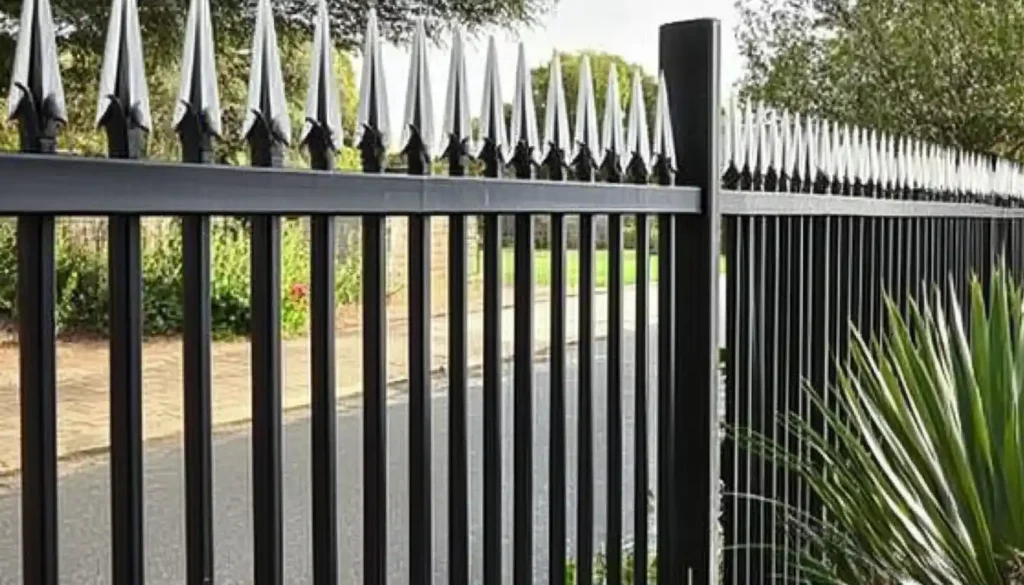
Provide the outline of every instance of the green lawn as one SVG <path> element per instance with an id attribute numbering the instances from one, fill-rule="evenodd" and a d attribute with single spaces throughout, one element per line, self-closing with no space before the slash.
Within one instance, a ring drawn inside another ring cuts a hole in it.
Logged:
<path id="1" fill-rule="evenodd" d="M 538 250 L 534 252 L 535 286 L 551 286 L 551 260 L 550 251 Z M 595 286 L 599 288 L 607 287 L 609 254 L 607 250 L 595 250 Z M 579 250 L 566 250 L 566 273 L 567 287 L 576 288 L 579 280 Z M 636 284 L 636 254 L 634 250 L 623 250 L 623 272 L 624 284 L 631 285 Z M 514 249 L 505 247 L 502 258 L 503 280 L 509 285 L 514 283 Z M 658 282 L 658 259 L 656 255 L 651 255 L 649 273 L 651 282 Z M 478 257 L 474 263 L 473 272 L 479 273 L 483 257 Z M 726 270 L 725 256 L 721 256 L 719 271 L 724 274 Z"/>
<path id="2" fill-rule="evenodd" d="M 534 253 L 535 286 L 550 286 L 551 280 L 551 256 L 549 251 L 539 250 Z M 607 250 L 596 250 L 595 255 L 595 286 L 599 288 L 606 287 L 608 282 L 609 264 L 609 254 Z M 566 278 L 568 287 L 574 288 L 578 285 L 579 277 L 579 250 L 566 250 Z M 623 255 L 623 272 L 624 284 L 631 285 L 636 283 L 636 253 L 632 250 L 624 250 Z M 514 250 L 506 247 L 503 251 L 503 279 L 506 284 L 512 284 L 514 280 Z M 652 255 L 649 270 L 651 281 L 656 283 L 658 271 L 657 257 Z"/>

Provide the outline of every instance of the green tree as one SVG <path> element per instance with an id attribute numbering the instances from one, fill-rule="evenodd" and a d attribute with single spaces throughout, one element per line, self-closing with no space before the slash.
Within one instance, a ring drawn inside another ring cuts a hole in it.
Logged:
<path id="1" fill-rule="evenodd" d="M 740 84 L 741 95 L 781 108 L 981 152 L 997 154 L 1019 160 L 1024 158 L 1024 39 L 1024 3 L 1013 0 L 803 0 L 736 0 L 741 19 L 737 32 L 740 49 L 747 62 L 747 72 Z"/>
<path id="2" fill-rule="evenodd" d="M 588 50 L 575 53 L 560 53 L 563 81 L 571 130 L 575 128 L 575 113 L 579 84 L 579 66 L 581 58 L 584 54 L 589 55 L 593 77 L 596 103 L 598 115 L 602 117 L 607 91 L 608 73 L 613 63 L 617 68 L 620 99 L 624 113 L 628 112 L 633 72 L 639 68 L 644 76 L 642 82 L 645 106 L 649 125 L 653 123 L 656 105 L 657 87 L 657 80 L 655 76 L 643 71 L 639 65 L 629 63 L 620 56 L 602 52 Z M 549 84 L 549 65 L 546 63 L 531 70 L 538 124 L 542 134 L 546 111 L 546 103 Z"/>
<path id="3" fill-rule="evenodd" d="M 452 23 L 459 23 L 472 33 L 486 26 L 513 27 L 531 24 L 557 0 L 506 0 L 478 3 L 445 0 L 427 3 L 413 0 L 329 0 L 333 35 L 338 51 L 339 84 L 344 98 L 346 134 L 351 134 L 358 96 L 348 52 L 358 47 L 370 4 L 376 6 L 382 33 L 389 40 L 400 42 L 410 39 L 415 16 L 425 16 L 429 36 L 436 39 Z M 106 139 L 93 128 L 97 79 L 110 5 L 106 0 L 59 0 L 53 5 L 70 121 L 61 138 L 61 148 L 84 154 L 103 153 Z M 182 37 L 188 2 L 140 2 L 140 19 L 155 126 L 150 137 L 150 157 L 174 159 L 177 155 L 177 139 L 169 124 L 178 82 Z M 251 37 L 255 3 L 245 0 L 219 0 L 211 2 L 217 47 L 217 61 L 225 133 L 217 155 L 226 162 L 245 163 L 246 149 L 239 133 L 247 84 Z M 301 119 L 309 57 L 312 17 L 315 1 L 276 0 L 274 5 L 286 87 L 296 127 Z M 0 80 L 9 79 L 22 0 L 0 0 Z M 0 149 L 16 147 L 16 132 L 10 131 L 0 134 Z"/>

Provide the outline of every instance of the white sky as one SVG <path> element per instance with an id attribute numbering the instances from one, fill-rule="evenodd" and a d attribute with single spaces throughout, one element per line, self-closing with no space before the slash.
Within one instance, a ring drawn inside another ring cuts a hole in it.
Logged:
<path id="1" fill-rule="evenodd" d="M 722 28 L 722 76 L 723 90 L 732 85 L 742 72 L 742 62 L 737 51 L 733 31 L 736 21 L 733 0 L 559 0 L 554 12 L 537 28 L 520 32 L 518 38 L 510 33 L 501 33 L 496 36 L 503 92 L 509 102 L 513 93 L 518 41 L 524 41 L 528 64 L 531 68 L 549 61 L 553 50 L 571 52 L 583 49 L 593 49 L 621 55 L 628 61 L 638 63 L 650 73 L 657 72 L 658 30 L 663 23 L 709 17 L 720 19 Z M 392 145 L 396 144 L 401 126 L 410 54 L 405 47 L 384 46 L 383 55 L 392 125 Z M 477 110 L 481 101 L 487 38 L 467 39 L 467 72 L 470 102 Z M 447 84 L 449 57 L 447 49 L 431 48 L 429 64 L 437 129 L 440 127 Z M 358 78 L 360 70 L 357 62 L 356 73 Z"/>

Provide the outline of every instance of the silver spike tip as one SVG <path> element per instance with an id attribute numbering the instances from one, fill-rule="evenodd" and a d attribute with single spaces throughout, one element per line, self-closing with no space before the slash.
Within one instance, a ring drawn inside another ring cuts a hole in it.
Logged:
<path id="1" fill-rule="evenodd" d="M 589 56 L 584 54 L 581 59 L 579 69 L 579 86 L 575 121 L 576 125 L 574 138 L 575 148 L 573 155 L 574 161 L 585 155 L 595 158 L 600 155 L 601 149 L 594 91 L 594 84 Z"/>
<path id="2" fill-rule="evenodd" d="M 510 134 L 510 140 L 514 145 L 517 155 L 523 158 L 522 163 L 528 165 L 539 164 L 540 147 L 533 94 L 532 77 L 527 63 L 524 43 L 520 42 L 518 48 L 515 89 Z"/>
<path id="3" fill-rule="evenodd" d="M 403 151 L 409 156 L 423 157 L 428 161 L 435 146 L 434 125 L 434 114 L 428 62 L 427 44 L 424 20 L 420 17 L 416 22 L 413 39 L 406 97 L 405 114 L 401 140 Z"/>
<path id="4" fill-rule="evenodd" d="M 290 143 L 291 137 L 290 119 L 288 114 L 275 27 L 272 9 L 269 0 L 258 0 L 256 21 L 253 36 L 246 115 L 242 127 L 242 135 L 246 137 L 250 136 L 258 121 L 262 121 L 274 138 L 286 145 Z"/>
<path id="5" fill-rule="evenodd" d="M 23 108 L 28 107 L 35 123 L 67 122 L 65 98 L 60 71 L 50 0 L 23 0 L 8 99 L 8 119 L 16 119 Z"/>
<path id="6" fill-rule="evenodd" d="M 222 136 L 221 111 L 214 55 L 215 54 L 209 0 L 190 0 L 181 63 L 181 78 L 175 111 L 172 121 L 173 126 L 179 130 L 187 115 L 192 114 L 202 125 L 204 131 L 216 136 Z"/>
<path id="7" fill-rule="evenodd" d="M 115 107 L 119 108 L 129 126 L 149 131 L 151 127 L 150 101 L 146 78 L 136 0 L 112 0 L 99 86 L 96 125 L 101 126 Z M 118 83 L 120 78 L 125 83 Z"/>
<path id="8" fill-rule="evenodd" d="M 376 10 L 371 8 L 368 13 L 362 57 L 363 63 L 360 87 L 360 96 L 357 113 L 355 144 L 365 152 L 368 147 L 380 152 L 378 156 L 382 156 L 389 142 L 390 124 L 388 102 L 382 59 L 382 48 L 378 28 Z"/>
<path id="9" fill-rule="evenodd" d="M 641 172 L 646 175 L 650 166 L 650 141 L 647 116 L 643 92 L 643 77 L 642 72 L 639 68 L 634 71 L 632 82 L 628 122 L 627 148 L 630 158 L 627 167 L 627 172 L 632 170 L 631 175 Z"/>
<path id="10" fill-rule="evenodd" d="M 544 145 L 543 159 L 548 166 L 557 165 L 563 165 L 572 151 L 572 135 L 570 134 L 568 112 L 560 57 L 557 51 L 553 51 L 549 69 L 549 85 L 546 99 Z"/>
<path id="11" fill-rule="evenodd" d="M 299 144 L 308 145 L 314 128 L 318 129 L 324 147 L 335 152 L 341 146 L 342 136 L 342 128 L 340 96 L 333 68 L 333 46 L 330 33 L 330 20 L 326 0 L 319 0 L 313 40 L 309 81 L 305 107 L 305 120 L 299 136 Z"/>
<path id="12" fill-rule="evenodd" d="M 507 130 L 505 125 L 500 78 L 498 64 L 496 44 L 493 36 L 489 39 L 483 93 L 483 100 L 480 121 L 482 148 L 479 158 L 484 158 L 488 156 L 497 157 L 503 162 L 506 158 L 508 146 Z"/>
<path id="13" fill-rule="evenodd" d="M 468 102 L 468 92 L 463 32 L 459 27 L 454 32 L 451 52 L 448 83 L 441 140 L 448 142 L 439 146 L 443 156 L 450 159 L 454 158 L 460 160 L 468 154 L 468 143 L 472 135 L 470 110 Z"/>
<path id="14" fill-rule="evenodd" d="M 667 88 L 663 71 L 659 76 L 656 109 L 652 154 L 656 157 L 655 168 L 663 167 L 660 172 L 674 173 L 677 169 L 674 147 L 674 137 L 671 122 L 669 116 Z M 750 113 L 750 103 L 747 102 L 747 120 L 751 120 Z M 748 147 L 752 141 L 748 137 Z"/>
<path id="15" fill-rule="evenodd" d="M 623 122 L 623 113 L 619 96 L 619 90 L 617 66 L 613 62 L 609 69 L 609 74 L 607 82 L 604 115 L 602 126 L 603 164 L 606 168 L 606 173 L 620 175 L 625 165 L 628 161 L 625 142 Z"/>

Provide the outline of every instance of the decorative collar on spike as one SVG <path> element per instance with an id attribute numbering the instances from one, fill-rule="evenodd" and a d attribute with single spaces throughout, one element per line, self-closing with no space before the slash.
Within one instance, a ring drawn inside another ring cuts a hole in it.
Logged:
<path id="1" fill-rule="evenodd" d="M 11 120 L 20 117 L 24 123 L 45 126 L 55 123 L 65 123 L 67 119 L 64 91 L 60 72 L 50 0 L 23 0 L 8 100 L 8 115 Z"/>
<path id="2" fill-rule="evenodd" d="M 464 174 L 466 161 L 469 155 L 469 142 L 471 138 L 471 125 L 463 35 L 461 30 L 455 29 L 451 53 L 446 103 L 444 111 L 442 157 L 448 160 L 450 174 Z"/>
<path id="3" fill-rule="evenodd" d="M 181 65 L 181 80 L 176 108 L 173 119 L 173 126 L 180 131 L 187 115 L 200 124 L 202 131 L 217 136 L 221 136 L 221 112 L 214 55 L 213 36 L 209 0 L 190 0 Z"/>
<path id="4" fill-rule="evenodd" d="M 529 178 L 532 174 L 532 168 L 539 164 L 539 155 L 540 147 L 533 96 L 532 77 L 526 61 L 525 48 L 524 44 L 520 43 L 518 49 L 515 89 L 511 123 L 510 139 L 513 151 L 511 163 L 516 169 L 517 176 L 521 178 Z"/>
<path id="5" fill-rule="evenodd" d="M 674 146 L 674 136 L 669 115 L 667 90 L 664 72 L 659 77 L 652 153 L 655 159 L 652 171 L 660 184 L 674 184 L 674 176 L 677 170 Z M 749 164 L 755 164 L 752 160 Z"/>
<path id="6" fill-rule="evenodd" d="M 627 157 L 627 150 L 623 125 L 623 113 L 619 96 L 618 72 L 616 66 L 613 62 L 609 69 L 601 141 L 603 148 L 601 167 L 602 174 L 608 182 L 621 182 Z"/>
<path id="7" fill-rule="evenodd" d="M 626 167 L 626 173 L 632 182 L 646 182 L 650 167 L 650 141 L 647 117 L 643 93 L 643 78 L 642 73 L 638 68 L 633 74 L 628 121 L 628 131 L 626 148 L 629 157 Z"/>
<path id="8" fill-rule="evenodd" d="M 309 83 L 305 106 L 305 120 L 299 138 L 300 144 L 309 144 L 310 140 L 314 139 L 313 132 L 316 128 L 315 138 L 323 143 L 317 147 L 335 151 L 341 146 L 342 134 L 341 108 L 339 101 L 339 92 L 333 69 L 333 47 L 330 34 L 330 20 L 326 0 L 319 0 L 314 34 Z"/>
<path id="9" fill-rule="evenodd" d="M 482 146 L 478 156 L 488 167 L 491 174 L 503 165 L 506 160 L 508 145 L 507 130 L 505 124 L 500 79 L 495 41 L 492 36 L 489 41 L 485 73 L 485 83 L 483 91 L 483 101 L 481 115 L 481 136 Z"/>
<path id="10" fill-rule="evenodd" d="M 100 80 L 96 122 L 97 126 L 104 125 L 107 118 L 111 115 L 123 116 L 127 127 L 134 127 L 149 131 L 151 127 L 150 103 L 145 71 L 136 0 L 113 0 L 110 15 Z"/>
<path id="11" fill-rule="evenodd" d="M 411 174 L 425 174 L 429 169 L 432 150 L 435 146 L 433 105 L 429 71 L 425 28 L 423 19 L 417 20 L 413 41 L 406 97 L 405 114 L 401 141 L 403 149 L 402 153 L 406 156 Z"/>
<path id="12" fill-rule="evenodd" d="M 546 99 L 544 141 L 544 150 L 542 158 L 542 163 L 551 178 L 561 178 L 572 150 L 572 139 L 569 128 L 569 121 L 560 56 L 554 51 L 549 67 L 549 84 Z"/>
<path id="13" fill-rule="evenodd" d="M 256 124 L 262 121 L 275 139 L 287 145 L 291 138 L 290 119 L 288 113 L 272 9 L 269 0 L 258 0 L 256 21 L 253 37 L 246 116 L 243 123 L 242 134 L 247 137 L 251 135 Z"/>
<path id="14" fill-rule="evenodd" d="M 382 171 L 385 160 L 390 126 L 387 94 L 383 69 L 381 44 L 378 29 L 376 11 L 372 8 L 369 13 L 363 48 L 363 63 L 355 142 L 362 155 L 364 171 Z"/>
<path id="15" fill-rule="evenodd" d="M 601 150 L 593 80 L 589 56 L 584 54 L 580 62 L 579 75 L 579 87 L 575 122 L 576 124 L 574 139 L 575 145 L 572 164 L 578 179 L 587 179 L 598 166 L 596 158 L 601 155 Z"/>

